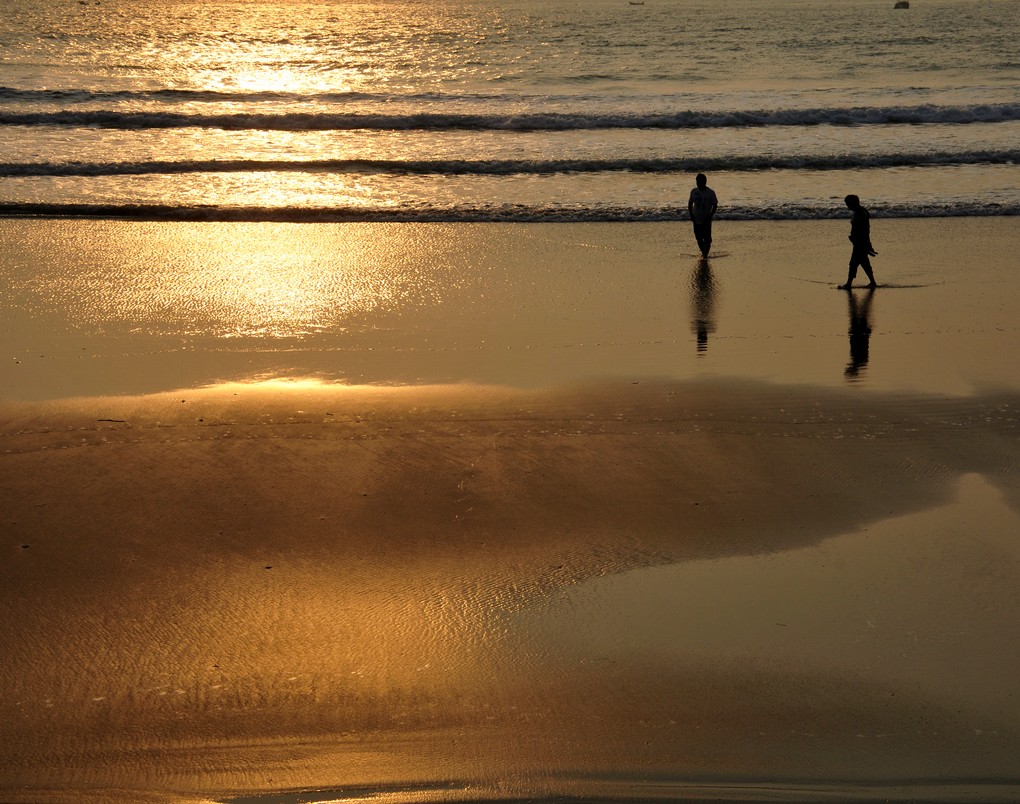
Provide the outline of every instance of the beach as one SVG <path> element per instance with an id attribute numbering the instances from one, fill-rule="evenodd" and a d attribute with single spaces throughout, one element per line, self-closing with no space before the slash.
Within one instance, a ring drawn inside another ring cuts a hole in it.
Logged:
<path id="1" fill-rule="evenodd" d="M 713 259 L 703 271 L 689 224 L 344 224 L 190 223 L 13 219 L 0 221 L 5 304 L 3 326 L 10 353 L 0 377 L 8 396 L 24 400 L 148 393 L 259 379 L 315 379 L 352 385 L 418 385 L 463 383 L 539 388 L 596 380 L 736 376 L 778 383 L 847 388 L 857 383 L 874 390 L 963 395 L 987 388 L 1016 387 L 1020 371 L 1006 356 L 1015 345 L 1013 256 L 1019 241 L 1012 218 L 884 219 L 874 222 L 877 276 L 886 294 L 840 293 L 849 254 L 847 215 L 835 221 L 717 221 Z M 867 322 L 870 360 L 850 353 L 854 320 Z"/>
<path id="2" fill-rule="evenodd" d="M 0 221 L 3 357 L 0 379 L 0 489 L 4 558 L 0 565 L 0 799 L 12 802 L 253 802 L 604 799 L 1012 801 L 1020 795 L 1020 703 L 1015 690 L 1020 612 L 1020 386 L 1016 225 L 1010 218 L 875 220 L 877 290 L 837 291 L 849 254 L 846 221 L 717 221 L 715 257 L 700 263 L 688 224 L 282 224 L 10 219 Z"/>
<path id="3" fill-rule="evenodd" d="M 646 2 L 211 0 L 6 1 L 0 20 L 0 803 L 9 804 L 227 804 L 732 801 L 1020 801 L 1020 706 L 1016 686 L 1020 613 L 1020 327 L 1017 322 L 1020 191 L 1020 6 L 1015 0 L 815 3 L 793 0 Z M 846 290 L 851 193 L 869 210 L 877 287 Z M 710 259 L 700 260 L 687 205 L 700 173 L 719 200 Z"/>

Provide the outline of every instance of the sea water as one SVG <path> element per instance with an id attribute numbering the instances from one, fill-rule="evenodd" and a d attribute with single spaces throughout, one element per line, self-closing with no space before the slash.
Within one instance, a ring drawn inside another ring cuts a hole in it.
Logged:
<path id="1" fill-rule="evenodd" d="M 318 0 L 5 0 L 0 19 L 0 214 L 211 220 L 682 220 L 695 172 L 706 172 L 721 201 L 720 216 L 735 219 L 804 219 L 846 216 L 842 196 L 856 192 L 875 215 L 892 217 L 1020 214 L 1020 4 L 1012 0 L 917 0 L 907 9 L 895 9 L 893 0 L 644 0 L 434 0 Z"/>

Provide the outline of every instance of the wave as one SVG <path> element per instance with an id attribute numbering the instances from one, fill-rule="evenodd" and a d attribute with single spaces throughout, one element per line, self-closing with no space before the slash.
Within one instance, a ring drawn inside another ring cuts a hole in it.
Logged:
<path id="1" fill-rule="evenodd" d="M 521 102 L 528 100 L 527 96 L 519 95 L 472 93 L 414 92 L 401 94 L 351 91 L 306 93 L 281 90 L 247 90 L 243 92 L 233 92 L 225 90 L 194 90 L 172 89 L 150 90 L 89 90 L 85 89 L 29 90 L 0 86 L 0 103 L 72 103 L 79 104 L 102 103 L 111 101 L 133 103 L 260 103 L 264 102 L 322 104 L 340 104 L 364 101 L 383 103 L 398 101 L 445 103 L 476 100 Z"/>
<path id="2" fill-rule="evenodd" d="M 519 205 L 476 207 L 263 207 L 183 206 L 136 204 L 0 203 L 0 218 L 60 218 L 113 219 L 143 221 L 244 222 L 331 223 L 356 222 L 660 222 L 687 220 L 686 210 L 677 207 L 563 206 L 540 207 Z M 1020 203 L 978 202 L 869 205 L 873 218 L 907 218 L 1020 216 Z M 846 218 L 846 212 L 832 205 L 816 206 L 790 204 L 765 207 L 734 206 L 718 216 L 720 220 L 753 221 L 824 220 Z"/>
<path id="3" fill-rule="evenodd" d="M 86 127 L 133 130 L 179 128 L 214 128 L 226 130 L 299 131 L 362 130 L 466 130 L 545 131 L 607 129 L 670 129 L 824 125 L 843 126 L 906 124 L 951 124 L 994 123 L 1020 120 L 1020 102 L 950 106 L 936 105 L 743 111 L 681 111 L 658 113 L 543 112 L 474 114 L 439 112 L 396 114 L 346 113 L 254 113 L 198 114 L 172 112 L 97 110 L 38 112 L 0 112 L 0 126 L 37 126 Z"/>
<path id="4" fill-rule="evenodd" d="M 199 173 L 278 172 L 322 172 L 335 173 L 454 176 L 475 175 L 499 176 L 621 172 L 644 173 L 682 173 L 702 171 L 830 170 L 961 165 L 995 165 L 1020 163 L 1020 148 L 961 152 L 904 153 L 865 155 L 846 154 L 805 156 L 719 156 L 692 158 L 565 159 L 545 160 L 375 160 L 367 159 L 307 160 L 198 160 L 83 163 L 77 162 L 0 163 L 0 177 L 93 177 L 139 175 L 169 175 Z"/>
<path id="5" fill-rule="evenodd" d="M 456 94 L 435 92 L 410 93 L 397 96 L 392 94 L 351 91 L 309 93 L 275 90 L 260 90 L 238 91 L 190 89 L 126 90 L 53 89 L 23 89 L 0 86 L 0 103 L 75 103 L 82 104 L 115 101 L 139 103 L 228 103 L 281 102 L 317 104 L 362 101 L 390 102 L 397 100 L 447 102 L 465 100 L 525 100 L 524 96 L 469 93 Z"/>

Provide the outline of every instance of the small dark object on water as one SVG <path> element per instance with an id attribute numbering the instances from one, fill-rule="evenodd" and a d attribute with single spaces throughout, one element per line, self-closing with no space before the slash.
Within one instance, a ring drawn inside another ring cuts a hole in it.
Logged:
<path id="1" fill-rule="evenodd" d="M 908 0 L 898 0 L 894 5 L 894 9 L 909 9 L 910 5 Z"/>

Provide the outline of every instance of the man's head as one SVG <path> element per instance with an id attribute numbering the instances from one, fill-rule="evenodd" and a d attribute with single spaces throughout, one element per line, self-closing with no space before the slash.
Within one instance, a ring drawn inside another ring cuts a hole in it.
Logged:
<path id="1" fill-rule="evenodd" d="M 705 188 L 707 185 L 707 178 L 704 173 L 699 173 L 696 177 L 696 183 L 699 188 Z"/>
<path id="2" fill-rule="evenodd" d="M 846 206 L 852 210 L 854 210 L 860 207 L 860 201 L 858 196 L 853 194 L 845 196 L 844 201 Z"/>

